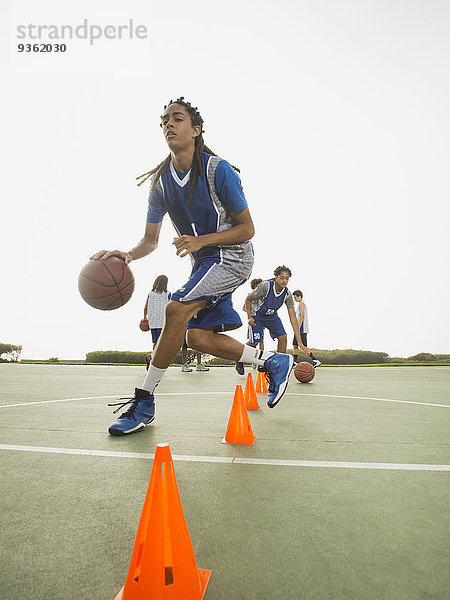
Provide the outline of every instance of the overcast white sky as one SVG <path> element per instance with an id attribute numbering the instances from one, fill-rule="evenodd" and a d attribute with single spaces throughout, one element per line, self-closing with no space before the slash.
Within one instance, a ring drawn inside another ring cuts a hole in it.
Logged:
<path id="1" fill-rule="evenodd" d="M 135 178 L 161 161 L 168 153 L 158 124 L 163 105 L 182 94 L 197 106 L 205 120 L 205 142 L 221 156 L 240 167 L 243 184 L 256 227 L 254 277 L 270 278 L 276 266 L 286 263 L 293 272 L 290 289 L 301 288 L 310 311 L 310 347 L 372 349 L 403 357 L 422 351 L 437 353 L 450 352 L 448 316 L 448 250 L 450 102 L 450 2 L 435 0 L 318 0 L 158 2 L 151 0 L 77 2 L 16 0 L 10 3 L 9 19 L 2 9 L 4 57 L 2 83 L 2 179 L 0 341 L 23 345 L 23 358 L 84 358 L 86 352 L 101 349 L 148 350 L 150 338 L 138 329 L 146 295 L 156 276 L 165 272 L 173 291 L 189 276 L 190 260 L 177 258 L 171 243 L 174 233 L 169 220 L 164 223 L 158 251 L 131 265 L 137 281 L 134 296 L 124 308 L 108 312 L 97 311 L 83 302 L 77 290 L 78 273 L 93 252 L 100 249 L 130 249 L 140 238 L 144 230 L 148 189 L 136 188 Z M 147 40 L 68 40 L 66 54 L 17 53 L 16 29 L 19 24 L 80 25 L 84 19 L 99 26 L 132 22 L 147 26 Z M 240 310 L 249 285 L 235 293 L 235 305 Z M 245 326 L 234 334 L 244 342 Z M 285 308 L 282 321 L 289 327 Z"/>

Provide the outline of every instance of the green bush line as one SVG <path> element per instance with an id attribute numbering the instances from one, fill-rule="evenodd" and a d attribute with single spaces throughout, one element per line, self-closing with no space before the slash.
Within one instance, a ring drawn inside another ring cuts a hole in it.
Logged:
<path id="1" fill-rule="evenodd" d="M 450 362 L 426 362 L 413 362 L 400 363 L 383 363 L 361 364 L 322 364 L 319 368 L 336 367 L 342 368 L 351 367 L 409 367 L 437 367 L 450 367 Z M 142 367 L 145 363 L 122 363 L 112 362 L 108 363 L 79 361 L 66 361 L 50 362 L 47 360 L 24 360 L 20 362 L 6 362 L 3 364 L 14 364 L 19 365 L 23 364 L 50 365 L 81 366 L 137 366 Z M 215 364 L 209 366 L 233 368 L 234 364 Z M 181 364 L 172 363 L 170 367 L 180 368 Z"/>
<path id="2" fill-rule="evenodd" d="M 450 366 L 450 354 L 442 354 L 420 353 L 407 358 L 399 357 L 390 357 L 387 353 L 362 350 L 345 349 L 323 350 L 313 348 L 312 350 L 324 367 L 329 366 L 387 366 L 391 367 L 400 366 Z M 106 350 L 108 351 L 95 351 L 87 353 L 84 361 L 68 360 L 60 360 L 56 357 L 51 357 L 46 360 L 23 360 L 23 364 L 57 364 L 118 365 L 129 366 L 144 365 L 147 352 Z M 210 366 L 235 366 L 234 361 L 219 358 L 204 354 L 203 361 Z M 12 361 L 10 356 L 4 354 L 0 358 L 0 362 L 13 362 L 18 363 L 20 359 L 17 353 Z M 195 363 L 195 352 L 189 349 L 187 359 L 188 363 Z M 181 366 L 181 356 L 179 352 L 171 364 L 177 366 Z M 300 355 L 300 360 L 306 362 L 313 362 L 304 355 Z M 13 346 L 3 344 L 3 350 L 11 350 Z"/>
<path id="3" fill-rule="evenodd" d="M 312 349 L 317 358 L 325 365 L 362 365 L 413 364 L 450 363 L 450 355 L 435 355 L 428 353 L 422 353 L 404 359 L 396 357 L 390 357 L 386 352 L 379 352 L 348 349 L 342 350 L 328 350 Z M 145 352 L 117 351 L 108 350 L 110 351 L 97 351 L 91 352 L 86 355 L 86 363 L 144 364 Z M 234 365 L 234 361 L 214 357 L 206 355 L 204 357 L 205 362 L 211 366 L 222 365 Z M 188 362 L 193 362 L 195 356 L 195 352 L 188 352 Z M 181 358 L 178 354 L 172 364 L 181 364 Z M 312 362 L 307 356 L 300 356 L 301 361 Z"/>

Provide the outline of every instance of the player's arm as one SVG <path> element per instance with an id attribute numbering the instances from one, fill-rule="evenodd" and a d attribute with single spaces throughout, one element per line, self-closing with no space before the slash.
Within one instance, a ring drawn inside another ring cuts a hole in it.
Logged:
<path id="1" fill-rule="evenodd" d="M 148 295 L 147 298 L 144 309 L 144 317 L 142 318 L 147 319 L 148 300 Z"/>
<path id="2" fill-rule="evenodd" d="M 301 302 L 299 307 L 300 317 L 298 320 L 299 327 L 300 329 L 302 324 L 304 319 L 305 305 Z"/>
<path id="3" fill-rule="evenodd" d="M 298 345 L 309 357 L 310 351 L 306 346 L 304 346 L 301 340 L 300 329 L 298 321 L 296 316 L 295 309 L 288 307 L 288 313 L 289 317 L 294 333 L 298 343 Z"/>
<path id="4" fill-rule="evenodd" d="M 135 247 L 128 251 L 122 251 L 118 250 L 108 251 L 103 250 L 96 253 L 90 258 L 95 260 L 101 258 L 105 259 L 111 256 L 117 256 L 123 260 L 127 264 L 133 260 L 136 260 L 145 257 L 156 249 L 158 245 L 159 237 L 162 223 L 148 223 L 147 221 L 143 239 L 142 238 Z"/>
<path id="5" fill-rule="evenodd" d="M 176 254 L 183 257 L 190 253 L 195 252 L 206 246 L 230 245 L 244 242 L 252 238 L 255 232 L 254 226 L 249 209 L 248 207 L 239 212 L 231 214 L 234 224 L 231 228 L 220 232 L 216 232 L 196 237 L 185 235 L 173 239 L 173 243 L 176 248 Z"/>
<path id="6" fill-rule="evenodd" d="M 251 308 L 252 296 L 250 293 L 246 298 L 245 300 L 244 309 L 247 314 L 248 318 L 248 322 L 251 327 L 255 326 L 255 322 L 253 318 Z"/>

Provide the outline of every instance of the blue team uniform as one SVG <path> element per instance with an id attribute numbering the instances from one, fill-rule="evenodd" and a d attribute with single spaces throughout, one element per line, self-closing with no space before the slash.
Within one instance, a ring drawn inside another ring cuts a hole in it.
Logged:
<path id="1" fill-rule="evenodd" d="M 190 205 L 188 201 L 188 188 L 190 172 L 184 173 L 177 171 L 172 163 L 161 175 L 154 190 L 150 192 L 147 219 L 148 223 L 160 223 L 168 212 L 178 235 L 199 236 L 228 229 L 234 224 L 230 213 L 240 212 L 246 208 L 247 204 L 238 174 L 230 164 L 216 156 L 204 153 L 202 157 L 204 176 L 197 178 Z M 172 299 L 177 301 L 210 300 L 210 305 L 192 318 L 187 324 L 187 328 L 198 328 L 213 327 L 215 331 L 223 331 L 239 327 L 243 323 L 232 305 L 231 293 L 249 277 L 253 264 L 253 252 L 251 242 L 247 241 L 238 244 L 205 247 L 191 254 L 193 265 L 191 275 L 187 282 L 172 294 Z"/>
<path id="2" fill-rule="evenodd" d="M 263 281 L 254 292 L 257 294 L 263 289 L 267 292 L 265 296 L 256 299 L 252 301 L 252 316 L 255 322 L 254 326 L 249 327 L 249 339 L 250 343 L 258 343 L 262 341 L 264 336 L 264 328 L 268 329 L 273 340 L 286 333 L 282 322 L 277 313 L 286 300 L 291 295 L 288 289 L 284 288 L 280 293 L 276 293 L 274 280 Z"/>

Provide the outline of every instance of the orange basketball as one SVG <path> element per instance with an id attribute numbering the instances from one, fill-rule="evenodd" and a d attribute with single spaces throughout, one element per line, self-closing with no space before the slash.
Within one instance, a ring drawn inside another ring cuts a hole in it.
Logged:
<path id="1" fill-rule="evenodd" d="M 78 280 L 78 285 L 79 291 L 83 299 L 91 306 L 97 309 L 104 310 L 113 310 L 119 308 L 129 301 L 133 293 L 135 284 L 134 277 L 130 267 L 120 258 L 116 256 L 112 256 L 106 259 L 90 260 L 83 268 L 80 273 Z"/>
<path id="2" fill-rule="evenodd" d="M 306 383 L 311 382 L 315 375 L 315 370 L 311 363 L 307 362 L 299 362 L 296 366 L 294 370 L 294 374 L 297 380 L 302 383 Z"/>
<path id="3" fill-rule="evenodd" d="M 150 330 L 149 323 L 148 319 L 141 319 L 140 324 L 139 322 L 139 327 L 141 331 L 147 332 Z"/>

